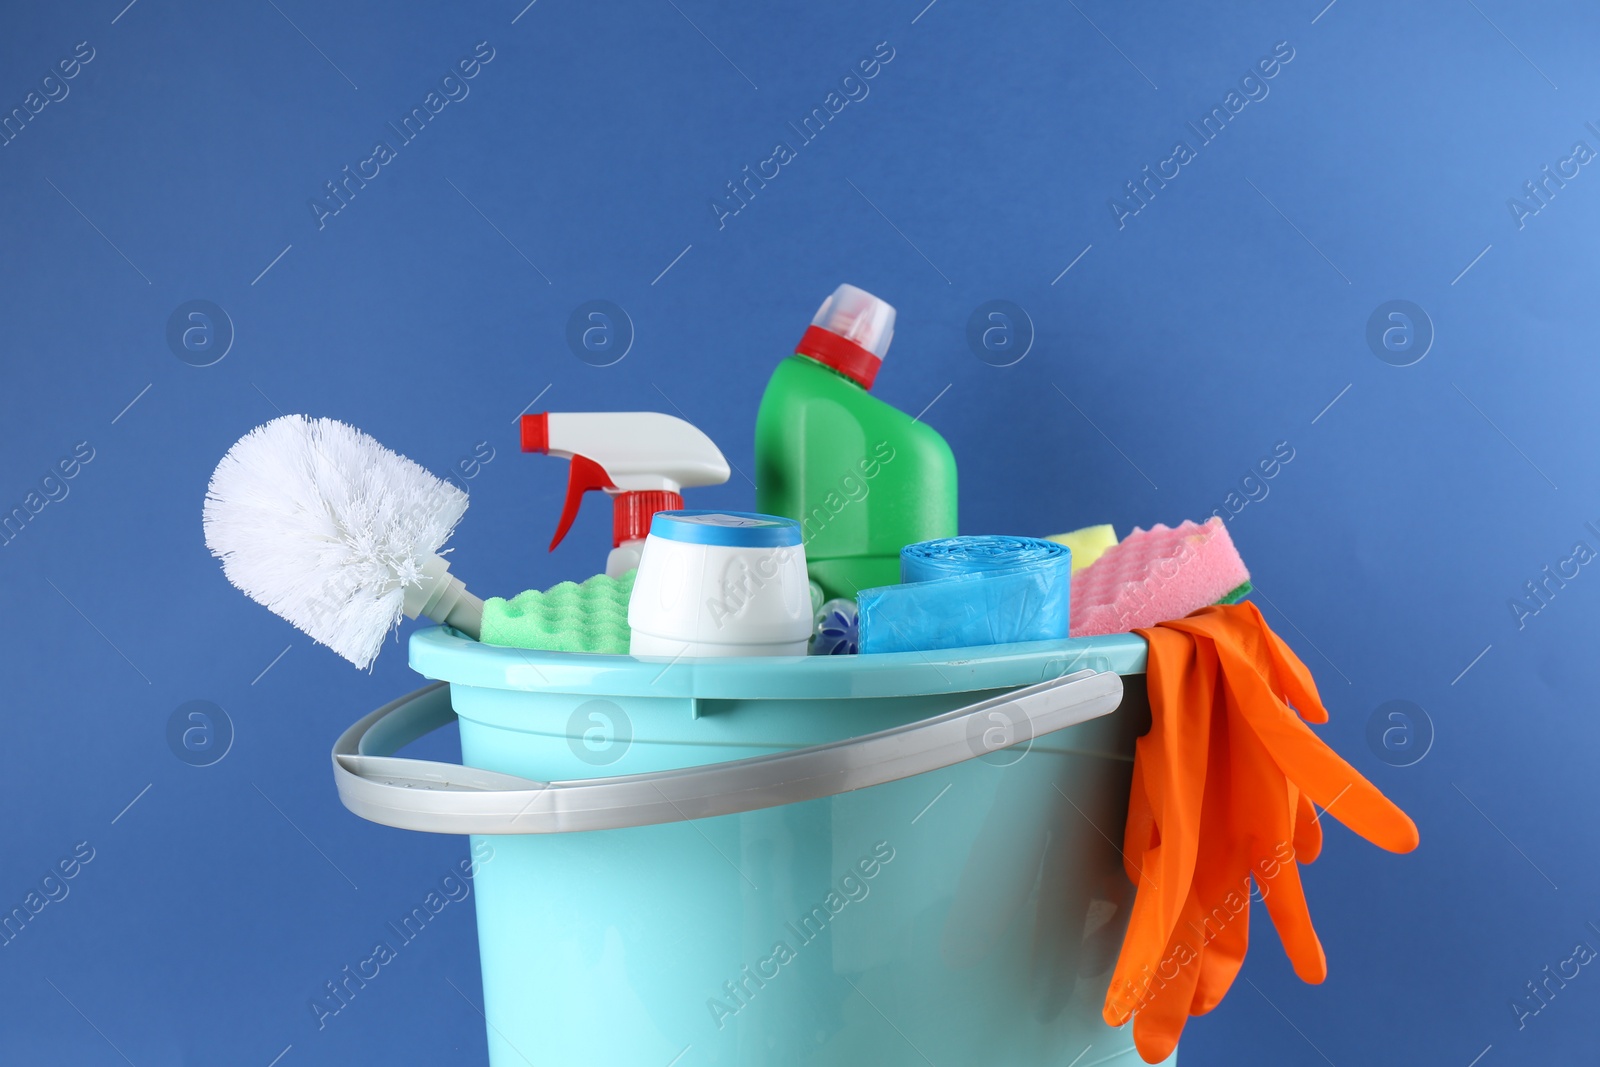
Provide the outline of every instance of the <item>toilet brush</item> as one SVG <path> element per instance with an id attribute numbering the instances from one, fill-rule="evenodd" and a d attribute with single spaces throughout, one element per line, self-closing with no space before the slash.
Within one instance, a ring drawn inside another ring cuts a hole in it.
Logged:
<path id="1" fill-rule="evenodd" d="M 369 668 L 402 616 L 424 616 L 478 638 L 484 604 L 451 575 L 440 550 L 467 508 L 468 495 L 358 429 L 332 419 L 287 414 L 252 430 L 231 447 L 211 476 L 203 511 L 205 540 L 231 584 L 360 668 Z"/>

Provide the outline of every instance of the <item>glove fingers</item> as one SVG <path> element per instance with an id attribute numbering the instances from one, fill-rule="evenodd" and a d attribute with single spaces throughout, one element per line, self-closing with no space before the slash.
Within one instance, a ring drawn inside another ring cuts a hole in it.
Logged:
<path id="1" fill-rule="evenodd" d="M 1296 973 L 1307 982 L 1321 982 L 1326 975 L 1325 955 L 1314 931 L 1300 881 L 1293 841 L 1317 833 L 1307 798 L 1284 775 L 1256 733 L 1243 725 L 1230 736 L 1236 819 L 1230 829 L 1243 854 L 1243 867 L 1254 878 Z M 1238 722 L 1237 709 L 1230 694 L 1231 722 Z"/>
<path id="2" fill-rule="evenodd" d="M 1330 748 L 1270 692 L 1262 676 L 1238 660 L 1233 649 L 1219 644 L 1226 681 L 1239 714 L 1260 739 L 1284 774 L 1325 810 L 1338 801 L 1336 817 L 1349 828 L 1376 845 L 1393 852 L 1408 852 L 1416 847 L 1419 840 L 1415 823 L 1347 762 Z"/>
<path id="3" fill-rule="evenodd" d="M 1172 930 L 1164 925 L 1160 900 L 1167 888 L 1141 878 L 1130 911 L 1128 924 L 1108 988 L 1103 1008 L 1103 1016 L 1108 1025 L 1120 1026 L 1126 1022 L 1145 994 L 1146 987 L 1161 964 Z M 1158 866 L 1161 847 L 1156 847 L 1147 854 L 1147 872 Z M 1174 892 L 1188 892 L 1186 886 Z"/>
<path id="4" fill-rule="evenodd" d="M 1212 850 L 1197 874 L 1195 894 L 1201 906 L 1198 926 L 1191 929 L 1196 944 L 1201 946 L 1200 972 L 1188 1010 L 1191 1015 L 1205 1014 L 1217 1006 L 1233 983 L 1244 961 L 1249 939 L 1249 876 L 1241 873 L 1248 869 L 1236 849 Z"/>
<path id="5" fill-rule="evenodd" d="M 1160 1063 L 1171 1055 L 1183 1030 L 1200 976 L 1203 955 L 1190 931 L 1197 926 L 1202 916 L 1202 909 L 1197 896 L 1191 892 L 1183 910 L 1181 927 L 1168 946 L 1150 993 L 1134 1017 L 1133 1029 L 1136 1048 L 1146 1063 Z"/>
<path id="6" fill-rule="evenodd" d="M 1151 1005 L 1135 1016 L 1133 1027 L 1135 1046 L 1142 1059 L 1149 1064 L 1160 1064 L 1173 1054 L 1189 1015 L 1183 1005 L 1177 1003 L 1175 995 L 1169 1002 L 1159 1002 Z M 1188 970 L 1196 970 L 1192 964 Z"/>
<path id="7" fill-rule="evenodd" d="M 1249 608 L 1254 614 L 1266 639 L 1266 650 L 1272 662 L 1280 686 L 1303 718 L 1313 722 L 1328 722 L 1328 715 L 1310 671 L 1281 638 L 1267 626 L 1257 607 L 1252 604 Z"/>
<path id="8" fill-rule="evenodd" d="M 1269 876 L 1261 883 L 1267 909 L 1297 976 L 1307 983 L 1318 984 L 1325 980 L 1327 973 L 1326 956 L 1312 924 L 1297 865 L 1293 860 L 1277 865 L 1276 877 Z"/>
<path id="9" fill-rule="evenodd" d="M 1293 844 L 1297 861 L 1303 864 L 1313 863 L 1320 854 L 1322 843 L 1322 829 L 1313 802 L 1300 789 L 1290 786 L 1294 788 L 1296 812 L 1293 835 Z"/>
<path id="10" fill-rule="evenodd" d="M 1205 909 L 1202 929 L 1195 932 L 1204 942 L 1200 976 L 1189 1009 L 1191 1015 L 1203 1014 L 1215 1008 L 1228 991 L 1241 969 L 1248 946 L 1249 930 L 1251 854 L 1246 846 L 1252 840 L 1255 821 L 1271 817 L 1273 790 L 1285 801 L 1290 787 L 1250 731 L 1225 714 L 1219 734 L 1214 740 L 1207 796 L 1206 847 L 1197 863 L 1196 888 Z M 1226 709 L 1226 686 L 1219 686 L 1217 705 Z"/>
<path id="11" fill-rule="evenodd" d="M 1248 946 L 1249 934 L 1249 894 L 1240 892 L 1241 908 L 1237 914 L 1230 913 L 1229 919 L 1206 944 L 1201 955 L 1199 978 L 1188 1010 L 1190 1015 L 1201 1015 L 1213 1010 L 1228 992 L 1242 967 Z"/>
<path id="12" fill-rule="evenodd" d="M 1212 700 L 1219 713 L 1213 742 L 1206 800 L 1208 807 L 1205 823 L 1206 845 L 1197 864 L 1196 889 L 1204 911 L 1201 929 L 1194 931 L 1204 944 L 1200 975 L 1189 1008 L 1191 1016 L 1213 1010 L 1231 987 L 1242 965 L 1248 945 L 1250 900 L 1249 857 L 1243 846 L 1249 840 L 1248 823 L 1261 812 L 1259 771 L 1250 760 L 1262 750 L 1257 742 L 1252 747 L 1250 731 L 1237 725 L 1227 711 L 1227 688 L 1219 682 Z"/>
<path id="13" fill-rule="evenodd" d="M 1140 893 L 1146 892 L 1145 880 L 1152 881 L 1158 894 L 1152 902 L 1157 928 L 1148 933 L 1159 952 L 1175 928 L 1192 880 L 1201 837 L 1202 802 L 1209 759 L 1211 716 L 1197 711 L 1210 706 L 1217 673 L 1215 656 L 1182 633 L 1160 628 L 1139 632 L 1151 644 L 1148 678 L 1153 727 L 1139 742 L 1135 761 L 1145 760 L 1144 784 L 1162 847 L 1147 851 Z"/>
<path id="14" fill-rule="evenodd" d="M 1130 822 L 1134 837 L 1125 836 L 1125 865 L 1137 888 L 1127 928 L 1102 1011 L 1107 1024 L 1121 1026 L 1133 1012 L 1159 968 L 1190 889 L 1200 837 L 1201 804 L 1207 767 L 1210 716 L 1194 713 L 1193 692 L 1197 677 L 1215 679 L 1215 666 L 1205 669 L 1193 641 L 1186 635 L 1158 628 L 1140 632 L 1150 644 L 1147 684 L 1152 716 L 1152 729 L 1136 743 L 1135 789 L 1130 792 L 1130 812 L 1142 823 L 1148 808 L 1150 832 L 1146 837 Z"/>

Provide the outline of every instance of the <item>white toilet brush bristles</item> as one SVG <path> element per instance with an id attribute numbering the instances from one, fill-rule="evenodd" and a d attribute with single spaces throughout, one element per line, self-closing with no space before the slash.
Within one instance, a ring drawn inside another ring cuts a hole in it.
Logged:
<path id="1" fill-rule="evenodd" d="M 231 584 L 360 668 L 369 668 L 401 616 L 423 614 L 477 636 L 483 604 L 450 575 L 439 551 L 468 507 L 468 495 L 358 429 L 332 419 L 287 415 L 251 430 L 228 451 L 211 476 L 203 511 L 205 540 Z"/>

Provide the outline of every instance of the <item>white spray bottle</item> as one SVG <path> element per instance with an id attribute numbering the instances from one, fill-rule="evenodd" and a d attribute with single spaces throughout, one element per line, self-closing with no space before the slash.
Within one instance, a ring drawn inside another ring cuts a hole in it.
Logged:
<path id="1" fill-rule="evenodd" d="M 554 550 L 570 529 L 586 491 L 603 489 L 613 502 L 613 547 L 608 556 L 605 573 L 615 578 L 637 567 L 655 513 L 683 509 L 682 488 L 720 484 L 728 480 L 731 468 L 716 445 L 703 432 L 682 419 L 656 412 L 543 413 L 524 415 L 521 420 L 522 450 L 558 456 L 570 460 L 568 486 L 562 513 L 550 549 Z"/>

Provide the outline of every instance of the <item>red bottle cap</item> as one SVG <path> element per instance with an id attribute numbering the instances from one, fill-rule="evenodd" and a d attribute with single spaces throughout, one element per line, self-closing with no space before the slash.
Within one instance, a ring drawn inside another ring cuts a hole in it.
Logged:
<path id="1" fill-rule="evenodd" d="M 870 390 L 881 365 L 881 359 L 859 345 L 820 326 L 810 326 L 795 349 L 797 353 L 812 358 L 858 382 L 864 388 Z"/>
<path id="2" fill-rule="evenodd" d="M 816 360 L 870 389 L 892 338 L 896 314 L 894 308 L 886 302 L 852 285 L 845 284 L 840 286 L 823 302 L 797 348 L 797 353 Z"/>

